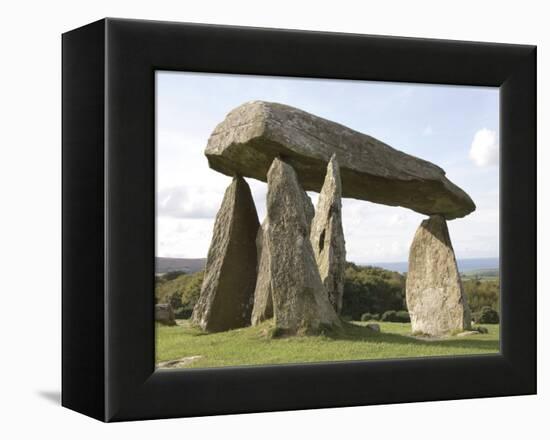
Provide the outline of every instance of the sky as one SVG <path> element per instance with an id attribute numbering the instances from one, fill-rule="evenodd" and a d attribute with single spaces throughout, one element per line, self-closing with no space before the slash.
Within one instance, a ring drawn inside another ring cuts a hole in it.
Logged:
<path id="1" fill-rule="evenodd" d="M 204 152 L 210 133 L 229 111 L 247 101 L 260 100 L 284 103 L 337 122 L 374 137 L 397 149 L 434 163 L 444 169 L 448 178 L 468 193 L 478 208 L 467 217 L 448 221 L 450 235 L 457 258 L 499 257 L 499 88 L 358 81 L 156 71 L 156 99 L 157 257 L 206 258 L 212 234 L 215 216 L 231 178 L 209 168 Z M 417 228 L 426 216 L 402 207 L 393 207 L 352 199 L 343 199 L 342 210 L 347 259 L 358 264 L 407 261 L 409 248 Z M 261 223 L 265 215 L 266 183 L 248 178 Z M 317 193 L 308 192 L 315 205 L 317 201 Z"/>

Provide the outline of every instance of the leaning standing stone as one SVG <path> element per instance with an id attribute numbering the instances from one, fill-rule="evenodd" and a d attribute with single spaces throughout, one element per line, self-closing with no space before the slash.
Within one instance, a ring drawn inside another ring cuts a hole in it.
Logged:
<path id="1" fill-rule="evenodd" d="M 256 285 L 254 295 L 254 304 L 252 312 L 251 321 L 252 325 L 257 325 L 263 321 L 273 317 L 273 304 L 271 286 L 271 277 L 269 252 L 265 242 L 269 226 L 267 218 L 258 230 L 256 241 L 258 260 L 258 265 Z"/>
<path id="2" fill-rule="evenodd" d="M 258 231 L 256 242 L 258 258 L 258 265 L 256 286 L 254 296 L 254 304 L 252 312 L 251 321 L 252 325 L 257 325 L 264 321 L 273 317 L 273 303 L 271 283 L 270 256 L 269 249 L 266 243 L 266 236 L 268 233 L 269 223 L 267 217 Z M 307 225 L 310 225 L 315 213 L 311 200 L 307 194 L 303 191 L 304 209 Z"/>
<path id="3" fill-rule="evenodd" d="M 469 329 L 471 324 L 469 308 L 467 303 L 445 219 L 439 215 L 434 215 L 423 221 L 417 231 L 410 249 L 409 266 L 406 283 L 406 300 L 411 319 L 412 332 L 431 335 L 442 335 L 457 331 L 463 331 Z"/>
<path id="4" fill-rule="evenodd" d="M 199 299 L 193 311 L 192 322 L 207 331 L 224 331 L 249 325 L 256 277 L 257 254 L 255 241 L 259 225 L 257 213 L 248 184 L 242 177 L 235 177 L 225 193 L 223 201 L 215 221 L 213 235 L 208 254 L 204 278 Z"/>
<path id="5" fill-rule="evenodd" d="M 339 168 L 335 155 L 333 155 L 327 167 L 327 173 L 319 197 L 316 211 L 312 224 L 310 237 L 322 281 L 327 291 L 329 299 L 337 313 L 341 313 L 344 287 L 345 253 L 345 242 L 342 224 L 341 183 Z"/>
<path id="6" fill-rule="evenodd" d="M 338 317 L 330 303 L 325 289 L 320 277 L 309 237 L 310 233 L 311 208 L 308 204 L 308 198 L 298 181 L 294 168 L 277 158 L 273 162 L 268 173 L 267 216 L 269 226 L 266 230 L 264 245 L 269 253 L 269 261 L 275 325 L 282 334 L 305 333 L 318 330 L 320 326 L 328 326 L 341 325 Z"/>

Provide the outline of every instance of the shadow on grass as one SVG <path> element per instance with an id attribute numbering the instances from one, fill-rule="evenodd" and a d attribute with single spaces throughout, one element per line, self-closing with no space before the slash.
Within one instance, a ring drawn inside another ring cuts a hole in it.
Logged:
<path id="1" fill-rule="evenodd" d="M 472 349 L 487 350 L 499 350 L 499 340 L 493 340 L 459 339 L 455 338 L 443 339 L 424 340 L 410 336 L 401 335 L 393 333 L 375 332 L 365 327 L 344 322 L 342 329 L 336 331 L 326 332 L 323 334 L 328 338 L 336 340 L 361 341 L 402 344 L 407 344 L 421 346 Z"/>
<path id="2" fill-rule="evenodd" d="M 435 339 L 427 340 L 401 334 L 384 332 L 379 333 L 371 330 L 364 326 L 344 321 L 341 329 L 327 328 L 321 329 L 321 335 L 332 340 L 374 342 L 404 345 L 411 345 L 419 347 L 437 347 L 451 349 L 460 349 L 486 351 L 499 351 L 499 339 L 492 340 L 472 338 L 459 338 L 453 337 L 446 339 Z M 237 332 L 244 331 L 243 336 L 264 339 L 271 339 L 276 340 L 294 337 L 282 334 L 278 335 L 271 319 L 254 328 L 254 333 L 250 333 L 251 327 L 215 333 L 204 332 L 199 328 L 188 324 L 180 325 L 174 331 L 183 331 L 187 336 L 200 337 L 221 338 L 221 343 L 228 337 L 237 336 Z M 319 333 L 310 336 L 319 336 Z"/>

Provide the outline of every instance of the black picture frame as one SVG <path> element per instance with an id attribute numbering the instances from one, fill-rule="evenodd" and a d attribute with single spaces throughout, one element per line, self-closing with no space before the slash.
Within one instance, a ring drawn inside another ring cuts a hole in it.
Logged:
<path id="1" fill-rule="evenodd" d="M 103 421 L 114 421 L 236 413 L 530 394 L 536 393 L 536 46 L 422 39 L 116 19 L 104 19 L 62 35 L 63 103 L 63 151 L 62 400 L 62 405 Z M 155 70 L 163 70 L 445 84 L 500 86 L 500 178 L 501 352 L 496 355 L 446 357 L 189 370 L 155 371 L 154 360 L 155 151 Z"/>

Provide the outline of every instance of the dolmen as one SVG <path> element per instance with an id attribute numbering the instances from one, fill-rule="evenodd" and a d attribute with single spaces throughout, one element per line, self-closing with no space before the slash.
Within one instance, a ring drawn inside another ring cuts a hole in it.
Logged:
<path id="1" fill-rule="evenodd" d="M 469 312 L 448 231 L 446 221 L 466 216 L 475 210 L 475 204 L 467 194 L 447 178 L 443 169 L 431 163 L 399 151 L 372 137 L 339 124 L 283 104 L 253 101 L 233 109 L 211 134 L 205 152 L 210 168 L 233 177 L 216 218 L 200 296 L 192 315 L 192 322 L 206 331 L 223 331 L 260 323 L 273 318 L 277 334 L 286 335 L 315 333 L 325 329 L 342 326 L 339 316 L 342 309 L 345 261 L 345 242 L 342 224 L 342 196 L 406 208 L 429 216 L 419 227 L 411 246 L 406 288 L 406 296 L 413 332 L 436 335 L 470 329 Z M 267 182 L 267 216 L 260 225 L 249 187 L 243 176 Z M 306 191 L 319 192 L 316 210 Z"/>

